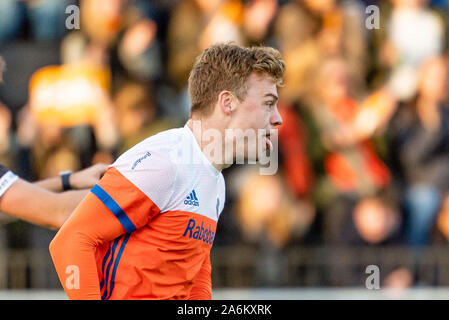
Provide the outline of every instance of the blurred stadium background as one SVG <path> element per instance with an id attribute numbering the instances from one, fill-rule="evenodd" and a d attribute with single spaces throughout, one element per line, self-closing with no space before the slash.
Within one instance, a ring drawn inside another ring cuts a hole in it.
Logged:
<path id="1" fill-rule="evenodd" d="M 253 298 L 272 299 L 449 298 L 449 77 L 449 0 L 393 0 L 389 1 L 329 0 L 0 0 L 0 54 L 6 62 L 5 82 L 0 88 L 0 162 L 30 181 L 57 175 L 63 170 L 77 170 L 98 162 L 112 163 L 116 157 L 142 139 L 163 130 L 183 125 L 189 114 L 189 102 L 186 87 L 188 74 L 195 58 L 203 49 L 216 42 L 231 41 L 246 45 L 263 44 L 279 48 L 286 62 L 285 87 L 281 89 L 279 107 L 285 122 L 279 132 L 280 167 L 276 175 L 260 176 L 254 166 L 235 166 L 223 172 L 227 181 L 227 204 L 219 222 L 212 254 L 214 298 Z M 55 233 L 2 215 L 0 230 L 0 299 L 65 299 L 47 249 Z M 368 265 L 379 266 L 381 289 L 395 289 L 394 293 L 365 289 Z M 79 5 L 81 15 L 80 30 L 68 30 L 66 7 Z M 367 19 L 376 19 L 365 8 L 374 4 L 379 10 L 379 28 L 368 28 Z"/>

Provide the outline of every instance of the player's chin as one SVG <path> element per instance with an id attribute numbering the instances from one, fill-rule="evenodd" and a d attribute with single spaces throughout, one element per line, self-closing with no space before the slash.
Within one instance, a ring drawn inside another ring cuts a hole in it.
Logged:
<path id="1" fill-rule="evenodd" d="M 258 161 L 259 157 L 257 153 L 257 150 L 254 154 L 250 152 L 249 154 L 248 150 L 241 154 L 237 154 L 235 158 L 234 159 L 234 163 L 237 164 L 248 164 L 253 163 Z"/>
<path id="2" fill-rule="evenodd" d="M 254 163 L 254 162 L 258 163 L 260 159 L 264 159 L 268 156 L 270 152 L 269 148 L 262 148 L 262 150 L 257 150 L 257 152 L 246 157 L 246 160 L 250 163 Z"/>
<path id="3" fill-rule="evenodd" d="M 234 163 L 238 164 L 245 163 L 257 163 L 261 159 L 265 159 L 270 153 L 272 149 L 272 145 L 270 140 L 265 136 L 260 138 L 255 145 L 246 144 L 244 152 L 238 152 L 234 159 Z M 262 144 L 261 146 L 258 144 Z"/>

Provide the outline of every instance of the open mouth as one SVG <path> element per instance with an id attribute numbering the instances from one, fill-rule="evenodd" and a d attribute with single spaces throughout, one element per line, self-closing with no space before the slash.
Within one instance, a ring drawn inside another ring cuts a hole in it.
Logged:
<path id="1" fill-rule="evenodd" d="M 266 137 L 266 149 L 270 151 L 271 153 L 273 149 L 273 145 L 270 139 L 271 138 L 270 134 L 268 134 L 264 137 Z"/>

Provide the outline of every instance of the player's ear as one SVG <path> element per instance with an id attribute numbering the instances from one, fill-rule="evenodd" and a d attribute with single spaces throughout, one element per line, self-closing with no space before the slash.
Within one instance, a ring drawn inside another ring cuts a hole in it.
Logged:
<path id="1" fill-rule="evenodd" d="M 226 90 L 221 92 L 220 93 L 218 97 L 218 103 L 223 113 L 227 115 L 229 115 L 235 110 L 236 106 L 235 102 L 235 98 L 231 92 Z"/>

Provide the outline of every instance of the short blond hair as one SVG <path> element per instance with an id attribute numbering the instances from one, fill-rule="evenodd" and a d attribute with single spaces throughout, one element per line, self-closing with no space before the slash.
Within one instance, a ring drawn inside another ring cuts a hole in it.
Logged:
<path id="1" fill-rule="evenodd" d="M 244 47 L 231 43 L 220 43 L 212 46 L 203 51 L 197 58 L 191 71 L 188 82 L 188 88 L 192 106 L 191 110 L 191 114 L 198 112 L 203 115 L 207 115 L 211 113 L 221 91 L 226 90 L 233 92 L 240 101 L 244 100 L 248 89 L 246 85 L 249 76 L 254 72 L 270 76 L 279 87 L 283 84 L 283 76 L 285 69 L 285 63 L 282 59 L 280 52 L 274 48 L 261 46 L 249 47 Z"/>

